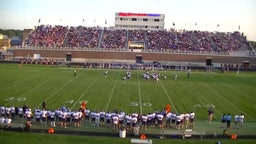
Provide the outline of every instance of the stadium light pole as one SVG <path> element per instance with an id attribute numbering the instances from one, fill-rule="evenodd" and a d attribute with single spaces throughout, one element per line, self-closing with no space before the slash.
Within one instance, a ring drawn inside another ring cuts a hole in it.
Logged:
<path id="1" fill-rule="evenodd" d="M 86 26 L 85 25 L 84 22 L 85 24 L 85 19 L 82 19 L 82 26 Z"/>
<path id="2" fill-rule="evenodd" d="M 107 19 L 105 19 L 105 28 L 107 28 Z"/>

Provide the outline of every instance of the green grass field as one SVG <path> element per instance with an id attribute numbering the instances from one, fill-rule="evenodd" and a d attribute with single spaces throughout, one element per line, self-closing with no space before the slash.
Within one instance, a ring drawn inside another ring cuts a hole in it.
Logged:
<path id="1" fill-rule="evenodd" d="M 131 113 L 135 111 L 141 114 L 163 109 L 166 104 L 171 104 L 173 112 L 180 113 L 194 111 L 196 114 L 196 122 L 203 125 L 195 128 L 200 129 L 206 128 L 207 111 L 210 106 L 214 108 L 214 122 L 210 127 L 209 131 L 212 132 L 218 128 L 222 114 L 230 113 L 232 115 L 243 113 L 245 116 L 245 121 L 248 122 L 248 129 L 244 129 L 241 134 L 253 134 L 255 130 L 256 114 L 256 104 L 255 100 L 256 96 L 256 73 L 250 72 L 241 72 L 239 75 L 234 72 L 223 73 L 219 72 L 206 73 L 206 72 L 192 70 L 191 77 L 187 79 L 187 73 L 182 71 L 177 71 L 178 75 L 178 79 L 174 80 L 173 75 L 174 71 L 156 71 L 167 76 L 167 80 L 161 79 L 158 83 L 153 80 L 145 80 L 141 77 L 144 71 L 132 71 L 132 79 L 124 81 L 122 79 L 125 74 L 126 70 L 113 70 L 108 69 L 108 74 L 106 78 L 104 74 L 105 69 L 89 69 L 74 67 L 69 68 L 65 67 L 60 67 L 41 65 L 23 65 L 22 67 L 16 64 L 0 64 L 0 105 L 10 105 L 21 106 L 25 103 L 32 108 L 41 107 L 41 103 L 46 100 L 48 109 L 55 109 L 62 106 L 65 106 L 73 110 L 79 109 L 81 101 L 86 101 L 88 109 L 99 111 L 99 110 L 110 111 L 116 109 L 123 110 L 127 113 Z M 110 143 L 129 143 L 124 140 L 125 142 L 110 141 Z M 74 69 L 77 69 L 77 76 L 73 76 Z M 194 143 L 193 140 L 187 143 Z M 60 139 L 59 143 L 64 143 Z M 70 136 L 62 136 L 66 138 Z M 208 143 L 213 143 L 214 140 Z M 177 143 L 184 143 L 182 142 L 174 142 Z M 76 141 L 83 141 L 79 139 Z"/>
<path id="2" fill-rule="evenodd" d="M 256 73 L 243 73 L 239 74 L 233 73 L 208 73 L 192 70 L 192 76 L 188 79 L 185 72 L 178 72 L 178 78 L 175 82 L 173 78 L 173 71 L 159 71 L 159 73 L 167 75 L 167 80 L 160 79 L 159 83 L 153 80 L 145 80 L 141 77 L 144 71 L 132 71 L 132 79 L 124 81 L 121 79 L 125 74 L 125 70 L 108 70 L 108 76 L 105 78 L 103 69 L 91 69 L 77 68 L 77 77 L 72 76 L 74 68 L 44 66 L 40 65 L 25 65 L 21 66 L 13 64 L 12 65 L 0 64 L 0 74 L 0 104 L 5 106 L 10 105 L 21 106 L 25 103 L 32 108 L 41 106 L 42 101 L 47 100 L 48 109 L 55 109 L 59 107 L 64 106 L 74 110 L 79 108 L 81 101 L 87 101 L 88 108 L 92 110 L 99 110 L 112 111 L 113 109 L 124 110 L 127 114 L 135 111 L 142 114 L 162 109 L 167 103 L 171 104 L 173 112 L 186 112 L 195 111 L 197 119 L 206 119 L 208 107 L 214 107 L 215 117 L 218 121 L 223 113 L 229 113 L 232 115 L 243 113 L 247 121 L 256 121 L 256 104 L 255 100 L 256 96 Z"/>

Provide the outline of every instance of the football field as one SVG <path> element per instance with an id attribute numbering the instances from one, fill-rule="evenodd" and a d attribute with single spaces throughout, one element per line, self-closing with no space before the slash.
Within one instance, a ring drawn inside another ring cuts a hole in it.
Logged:
<path id="1" fill-rule="evenodd" d="M 86 102 L 89 109 L 95 111 L 105 110 L 104 111 L 122 110 L 128 113 L 137 112 L 140 114 L 146 114 L 150 112 L 162 110 L 166 104 L 171 104 L 171 112 L 180 113 L 184 113 L 194 111 L 196 114 L 196 119 L 206 120 L 208 113 L 207 111 L 210 107 L 214 109 L 214 120 L 220 121 L 222 115 L 229 113 L 233 116 L 236 114 L 245 114 L 245 121 L 256 121 L 256 100 L 256 74 L 252 72 L 242 72 L 238 74 L 235 72 L 226 72 L 228 73 L 214 72 L 208 73 L 201 71 L 192 70 L 190 79 L 187 76 L 187 72 L 183 71 L 150 71 L 150 73 L 161 73 L 160 79 L 158 82 L 152 79 L 146 80 L 141 76 L 147 72 L 140 70 L 131 70 L 131 80 L 123 80 L 127 70 L 121 69 L 89 69 L 77 67 L 62 67 L 43 65 L 29 65 L 7 64 L 0 64 L 0 105 L 8 106 L 13 105 L 21 107 L 24 103 L 31 108 L 41 107 L 42 102 L 45 100 L 48 108 L 54 110 L 60 107 L 64 106 L 72 110 L 79 110 L 82 101 Z M 174 78 L 174 73 L 177 73 L 178 77 L 176 81 Z M 75 68 L 77 71 L 77 75 L 73 76 Z M 167 80 L 161 77 L 166 74 Z M 109 72 L 105 75 L 105 71 Z"/>

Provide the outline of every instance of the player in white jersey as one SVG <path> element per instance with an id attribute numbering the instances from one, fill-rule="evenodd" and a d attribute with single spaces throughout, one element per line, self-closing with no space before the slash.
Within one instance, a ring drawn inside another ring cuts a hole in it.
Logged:
<path id="1" fill-rule="evenodd" d="M 78 118 L 79 116 L 78 120 L 79 122 L 78 123 L 78 127 L 80 127 L 82 123 L 83 114 L 82 111 L 78 111 Z"/>
<path id="2" fill-rule="evenodd" d="M 75 113 L 72 113 L 74 123 L 74 127 L 78 127 L 79 125 L 79 113 L 77 112 L 73 112 Z"/>
<path id="3" fill-rule="evenodd" d="M 60 125 L 60 111 L 61 110 L 57 109 L 54 111 L 57 124 Z"/>
<path id="4" fill-rule="evenodd" d="M 15 117 L 15 108 L 13 104 L 10 108 L 11 108 L 11 118 L 14 119 Z"/>
<path id="5" fill-rule="evenodd" d="M 42 124 L 41 122 L 42 126 L 42 127 L 46 127 L 47 117 L 47 111 L 46 110 L 42 110 L 41 112 L 41 116 Z"/>
<path id="6" fill-rule="evenodd" d="M 190 114 L 189 120 L 189 124 L 192 129 L 194 125 L 195 113 L 196 112 L 190 112 L 189 116 Z"/>
<path id="7" fill-rule="evenodd" d="M 191 70 L 190 67 L 187 71 L 187 78 L 190 78 L 191 74 Z"/>
<path id="8" fill-rule="evenodd" d="M 20 106 L 18 109 L 18 115 L 21 121 L 22 123 L 23 121 L 23 110 Z"/>
<path id="9" fill-rule="evenodd" d="M 170 127 L 171 125 L 171 117 L 172 113 L 170 112 L 168 112 L 166 116 L 166 127 Z"/>
<path id="10" fill-rule="evenodd" d="M 116 132 L 117 131 L 119 126 L 118 127 L 119 123 L 119 119 L 117 115 L 114 115 L 112 116 L 113 128 Z"/>
<path id="11" fill-rule="evenodd" d="M 175 128 L 177 116 L 177 114 L 173 113 L 171 115 L 171 127 Z"/>
<path id="12" fill-rule="evenodd" d="M 104 73 L 106 79 L 108 72 L 109 71 L 106 71 Z"/>
<path id="13" fill-rule="evenodd" d="M 8 127 L 12 126 L 11 125 L 12 119 L 7 117 L 5 119 L 5 125 Z"/>
<path id="14" fill-rule="evenodd" d="M 30 127 L 31 125 L 32 119 L 32 115 L 33 115 L 31 110 L 32 109 L 28 108 L 25 113 L 25 117 L 27 118 L 27 123 Z"/>
<path id="15" fill-rule="evenodd" d="M 131 116 L 134 117 L 138 118 L 138 114 L 139 113 L 135 112 L 134 113 L 133 112 Z"/>
<path id="16" fill-rule="evenodd" d="M 148 113 L 147 118 L 147 125 L 151 127 L 152 127 L 153 121 L 153 119 L 151 113 Z"/>
<path id="17" fill-rule="evenodd" d="M 87 126 L 89 124 L 90 116 L 90 111 L 87 107 L 85 111 L 84 110 L 85 116 L 85 122 Z"/>
<path id="18" fill-rule="evenodd" d="M 68 114 L 64 111 L 60 111 L 60 115 L 59 116 L 60 120 L 60 124 L 61 128 L 66 128 L 66 114 Z"/>
<path id="19" fill-rule="evenodd" d="M 111 127 L 111 114 L 112 113 L 108 112 L 106 114 L 106 123 L 108 127 Z"/>
<path id="20" fill-rule="evenodd" d="M 56 126 L 55 121 L 55 113 L 56 112 L 52 111 L 49 113 L 50 117 L 50 125 L 54 127 Z"/>
<path id="21" fill-rule="evenodd" d="M 11 118 L 11 109 L 8 105 L 5 109 L 5 113 L 6 117 Z"/>
<path id="22" fill-rule="evenodd" d="M 123 110 L 119 112 L 120 114 L 125 116 L 125 112 Z"/>
<path id="23" fill-rule="evenodd" d="M 125 120 L 127 129 L 130 130 L 131 130 L 131 119 L 132 119 L 130 115 L 130 114 L 126 115 L 125 116 Z"/>
<path id="24" fill-rule="evenodd" d="M 178 76 L 178 75 L 175 71 L 174 73 L 174 80 L 177 80 Z"/>
<path id="25" fill-rule="evenodd" d="M 138 117 L 140 115 L 136 112 L 133 112 L 135 113 L 132 113 L 132 122 L 131 120 L 132 124 L 132 128 L 134 131 L 134 127 L 137 125 L 138 121 Z"/>
<path id="26" fill-rule="evenodd" d="M 95 117 L 96 114 L 93 110 L 90 114 L 91 120 L 91 125 L 95 126 L 95 119 L 96 115 Z"/>
<path id="27" fill-rule="evenodd" d="M 190 114 L 189 113 L 185 113 L 184 116 L 184 122 L 185 128 L 188 128 L 189 126 L 189 120 Z"/>
<path id="28" fill-rule="evenodd" d="M 73 76 L 76 76 L 77 74 L 77 72 L 75 68 L 74 71 Z"/>
<path id="29" fill-rule="evenodd" d="M 156 118 L 157 112 L 153 112 L 151 115 L 151 116 L 153 120 L 152 119 L 153 124 L 152 122 L 152 127 L 156 127 L 157 125 L 157 116 Z"/>
<path id="30" fill-rule="evenodd" d="M 66 111 L 64 111 L 62 117 L 64 121 L 63 126 L 64 124 L 64 128 L 67 128 L 67 118 L 68 112 Z"/>
<path id="31" fill-rule="evenodd" d="M 131 127 L 133 131 L 134 129 L 134 128 L 137 124 L 138 118 L 134 116 L 134 117 L 131 118 L 132 127 Z"/>
<path id="32" fill-rule="evenodd" d="M 180 122 L 181 125 L 180 126 L 182 130 L 184 127 L 184 120 L 185 114 L 183 113 L 180 114 L 181 118 L 181 124 Z"/>
<path id="33" fill-rule="evenodd" d="M 71 122 L 72 113 L 74 112 L 68 111 L 65 112 L 66 116 L 66 125 L 69 126 L 70 126 L 72 121 Z"/>
<path id="34" fill-rule="evenodd" d="M 234 117 L 234 122 L 236 127 L 239 127 L 239 115 L 237 113 Z"/>
<path id="35" fill-rule="evenodd" d="M 100 123 L 100 114 L 101 113 L 97 112 L 95 114 L 95 126 L 99 127 Z"/>
<path id="36" fill-rule="evenodd" d="M 0 112 L 1 116 L 4 116 L 5 118 L 5 107 L 4 106 L 0 106 Z"/>
<path id="37" fill-rule="evenodd" d="M 163 120 L 164 116 L 160 113 L 159 112 L 156 116 L 158 125 L 160 129 L 163 129 Z"/>
<path id="38" fill-rule="evenodd" d="M 240 114 L 239 117 L 239 127 L 242 128 L 243 126 L 245 116 L 242 114 Z"/>
<path id="39" fill-rule="evenodd" d="M 148 116 L 144 114 L 144 115 L 141 116 L 142 128 L 145 130 L 147 130 L 147 122 Z"/>
<path id="40" fill-rule="evenodd" d="M 103 126 L 104 125 L 105 117 L 106 113 L 102 110 L 100 112 L 100 126 Z"/>
<path id="41" fill-rule="evenodd" d="M 42 123 L 41 122 L 41 110 L 40 109 L 36 109 L 35 112 L 35 117 L 38 124 Z"/>
<path id="42" fill-rule="evenodd" d="M 181 127 L 182 116 L 179 114 L 180 115 L 176 115 L 176 129 L 180 129 Z"/>

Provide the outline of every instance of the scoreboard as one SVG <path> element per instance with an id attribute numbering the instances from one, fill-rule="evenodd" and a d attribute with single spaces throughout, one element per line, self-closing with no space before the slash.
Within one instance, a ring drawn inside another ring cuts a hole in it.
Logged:
<path id="1" fill-rule="evenodd" d="M 163 30 L 164 28 L 164 22 L 165 16 L 164 14 L 146 13 L 140 13 L 122 12 L 116 12 L 115 15 L 115 28 L 120 29 L 135 29 L 154 30 Z"/>

